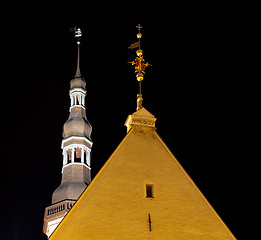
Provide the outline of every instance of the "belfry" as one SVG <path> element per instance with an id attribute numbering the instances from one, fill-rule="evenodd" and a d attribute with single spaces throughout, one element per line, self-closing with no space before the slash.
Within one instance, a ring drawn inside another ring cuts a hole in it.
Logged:
<path id="1" fill-rule="evenodd" d="M 234 240 L 235 238 L 215 211 L 211 206 L 168 148 L 158 134 L 156 130 L 156 122 L 157 118 L 143 107 L 143 97 L 141 93 L 141 83 L 144 79 L 146 67 L 150 65 L 143 59 L 143 52 L 140 46 L 142 35 L 140 31 L 142 26 L 138 25 L 138 41 L 130 46 L 131 50 L 138 47 L 137 56 L 131 64 L 135 67 L 136 78 L 139 84 L 139 93 L 137 97 L 137 106 L 136 111 L 128 116 L 125 125 L 127 129 L 127 134 L 95 177 L 50 237 L 50 240 L 95 240 L 108 239 L 130 240 L 134 239 L 194 240 Z M 63 141 L 64 149 L 73 152 L 70 141 L 76 139 L 69 134 Z M 90 147 L 88 136 L 85 136 L 87 141 L 83 148 L 89 151 Z M 68 156 L 65 161 L 65 168 L 72 153 Z M 63 186 L 60 191 L 63 192 Z"/>
<path id="2" fill-rule="evenodd" d="M 62 180 L 60 185 L 54 192 L 52 196 L 52 205 L 45 209 L 44 219 L 43 232 L 49 237 L 67 213 L 72 207 L 76 201 L 91 181 L 90 153 L 91 153 L 92 144 L 91 136 L 92 128 L 86 117 L 85 101 L 86 93 L 86 83 L 81 75 L 80 68 L 80 43 L 81 31 L 79 28 L 75 30 L 75 37 L 77 37 L 78 54 L 77 59 L 77 67 L 75 77 L 70 82 L 70 90 L 69 92 L 71 105 L 69 110 L 70 114 L 68 119 L 63 126 L 63 138 L 61 146 L 63 155 Z"/>

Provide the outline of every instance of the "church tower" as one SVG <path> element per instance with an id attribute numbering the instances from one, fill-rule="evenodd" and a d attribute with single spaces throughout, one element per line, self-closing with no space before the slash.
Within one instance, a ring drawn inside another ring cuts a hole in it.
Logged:
<path id="1" fill-rule="evenodd" d="M 235 238 L 217 214 L 165 144 L 156 131 L 156 117 L 143 107 L 142 101 L 141 86 L 145 73 L 145 69 L 150 65 L 143 59 L 143 52 L 140 47 L 140 40 L 142 36 L 140 32 L 141 27 L 139 24 L 138 42 L 132 44 L 130 48 L 139 48 L 136 52 L 137 56 L 131 64 L 135 67 L 136 77 L 139 83 L 140 90 L 137 96 L 137 108 L 135 112 L 129 115 L 125 123 L 127 134 L 119 145 L 64 219 L 51 236 L 49 240 L 107 240 L 122 239 L 134 240 L 141 239 L 160 240 L 235 240 Z"/>
<path id="2" fill-rule="evenodd" d="M 77 59 L 77 67 L 75 77 L 70 82 L 70 88 L 69 92 L 70 100 L 70 106 L 69 110 L 70 114 L 68 119 L 63 126 L 63 138 L 61 146 L 63 156 L 62 179 L 60 186 L 55 190 L 52 196 L 52 205 L 45 209 L 44 219 L 43 232 L 49 237 L 62 220 L 91 181 L 90 153 L 91 153 L 92 144 L 91 136 L 92 128 L 86 117 L 85 99 L 86 95 L 86 83 L 81 75 L 80 68 L 80 43 L 81 31 L 79 28 L 75 30 L 75 37 L 77 37 L 78 54 Z"/>

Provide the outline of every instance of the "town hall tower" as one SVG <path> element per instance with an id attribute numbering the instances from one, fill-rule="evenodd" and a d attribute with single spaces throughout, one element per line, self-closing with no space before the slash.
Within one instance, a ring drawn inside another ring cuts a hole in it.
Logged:
<path id="1" fill-rule="evenodd" d="M 92 144 L 91 136 L 92 128 L 86 117 L 85 96 L 86 98 L 86 83 L 80 72 L 80 43 L 81 31 L 79 28 L 75 30 L 75 37 L 77 37 L 78 54 L 77 59 L 77 68 L 75 76 L 70 82 L 70 89 L 69 93 L 70 97 L 70 106 L 69 110 L 70 114 L 68 119 L 63 126 L 63 138 L 61 146 L 63 156 L 62 179 L 60 186 L 55 190 L 52 196 L 52 205 L 45 209 L 44 219 L 43 232 L 49 237 L 67 213 L 72 207 L 76 201 L 91 181 L 90 153 L 91 153 Z"/>

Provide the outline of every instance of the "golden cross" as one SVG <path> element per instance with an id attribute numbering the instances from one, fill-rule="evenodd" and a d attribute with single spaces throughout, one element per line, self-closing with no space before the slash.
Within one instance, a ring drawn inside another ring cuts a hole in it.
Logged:
<path id="1" fill-rule="evenodd" d="M 135 27 L 138 28 L 138 29 L 140 33 L 140 30 L 142 27 L 139 23 L 138 26 Z"/>

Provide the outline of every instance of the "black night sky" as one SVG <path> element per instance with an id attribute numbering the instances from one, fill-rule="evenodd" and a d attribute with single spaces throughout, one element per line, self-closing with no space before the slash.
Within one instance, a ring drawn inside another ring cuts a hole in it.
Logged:
<path id="1" fill-rule="evenodd" d="M 237 47 L 231 22 L 225 24 L 221 18 L 214 18 L 210 14 L 185 12 L 158 19 L 156 15 L 143 20 L 136 18 L 121 17 L 98 19 L 86 23 L 58 24 L 49 24 L 42 21 L 25 32 L 23 26 L 19 30 L 19 39 L 15 38 L 14 48 L 18 56 L 2 86 L 3 99 L 1 108 L 4 115 L 2 124 L 4 143 L 1 153 L 3 165 L 1 177 L 1 201 L 1 240 L 42 240 L 46 239 L 42 231 L 43 216 L 45 207 L 50 205 L 52 193 L 59 185 L 61 180 L 62 158 L 61 142 L 62 138 L 62 128 L 69 115 L 69 82 L 74 76 L 76 69 L 77 46 L 73 33 L 68 30 L 76 25 L 81 28 L 83 33 L 81 49 L 81 72 L 87 83 L 86 111 L 87 117 L 93 128 L 92 139 L 94 144 L 92 150 L 92 176 L 94 177 L 127 133 L 124 123 L 128 115 L 135 111 L 138 88 L 133 67 L 126 62 L 134 60 L 136 50 L 129 50 L 128 46 L 136 41 L 136 26 L 139 22 L 143 27 L 142 47 L 145 60 L 154 65 L 147 68 L 145 78 L 142 83 L 143 103 L 144 107 L 157 117 L 157 132 L 237 239 L 244 239 L 244 220 L 242 216 L 244 201 L 242 197 L 246 193 L 242 186 L 244 180 L 241 173 L 245 171 L 244 163 L 249 152 L 246 148 L 245 128 L 243 116 L 247 115 L 248 108 L 244 103 L 244 94 L 247 90 L 241 85 L 239 69 L 235 63 L 237 56 Z"/>

